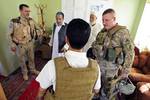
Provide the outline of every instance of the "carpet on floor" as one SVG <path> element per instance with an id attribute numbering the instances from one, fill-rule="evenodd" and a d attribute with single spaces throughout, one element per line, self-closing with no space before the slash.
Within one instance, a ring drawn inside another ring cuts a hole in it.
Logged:
<path id="1" fill-rule="evenodd" d="M 36 75 L 31 75 L 33 74 L 29 73 L 29 79 L 28 81 L 24 81 L 22 77 L 21 70 L 21 68 L 18 68 L 18 69 L 7 77 L 0 77 L 0 82 L 1 80 L 2 86 L 3 88 L 5 93 L 8 100 L 18 100 L 19 98 L 25 91 L 29 86 L 34 79 L 35 81 Z M 36 69 L 40 71 L 47 62 L 48 60 L 41 59 L 41 57 L 38 51 L 37 53 L 36 51 L 35 56 L 35 61 Z"/>

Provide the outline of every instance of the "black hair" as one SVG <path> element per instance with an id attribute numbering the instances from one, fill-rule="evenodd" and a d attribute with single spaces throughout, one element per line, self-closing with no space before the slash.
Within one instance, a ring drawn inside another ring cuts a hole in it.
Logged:
<path id="1" fill-rule="evenodd" d="M 114 9 L 108 8 L 110 9 L 106 9 L 103 13 L 102 16 L 109 13 L 115 13 Z"/>
<path id="2" fill-rule="evenodd" d="M 62 12 L 57 12 L 56 15 L 57 16 L 61 15 L 64 19 L 64 13 Z"/>
<path id="3" fill-rule="evenodd" d="M 19 10 L 22 10 L 24 6 L 25 7 L 29 8 L 30 7 L 26 4 L 20 4 L 19 6 Z"/>
<path id="4" fill-rule="evenodd" d="M 73 19 L 68 25 L 66 32 L 67 37 L 71 47 L 75 49 L 82 49 L 84 47 L 88 40 L 90 35 L 91 29 L 89 24 L 83 20 L 78 18 L 77 19 Z"/>

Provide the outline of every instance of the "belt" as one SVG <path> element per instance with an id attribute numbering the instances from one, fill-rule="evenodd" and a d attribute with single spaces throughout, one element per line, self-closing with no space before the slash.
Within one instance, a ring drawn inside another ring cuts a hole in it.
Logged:
<path id="1" fill-rule="evenodd" d="M 17 43 L 16 41 L 12 40 L 12 42 L 16 44 L 18 46 L 19 44 L 23 44 L 21 43 Z M 32 39 L 27 42 L 25 43 L 28 43 L 32 41 Z"/>

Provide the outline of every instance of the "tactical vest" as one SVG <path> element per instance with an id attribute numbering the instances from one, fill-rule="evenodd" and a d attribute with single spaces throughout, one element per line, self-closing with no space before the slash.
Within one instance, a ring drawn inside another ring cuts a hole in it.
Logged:
<path id="1" fill-rule="evenodd" d="M 108 31 L 104 29 L 97 35 L 97 38 L 95 44 L 93 46 L 93 52 L 96 57 L 96 60 L 97 58 L 101 67 L 101 72 L 103 77 L 104 75 L 104 78 L 108 77 L 112 79 L 112 78 L 117 77 L 118 73 L 119 74 L 118 72 L 120 68 L 119 66 L 124 64 L 125 54 L 123 50 L 123 47 L 119 37 L 116 38 L 115 36 L 119 35 L 118 32 L 121 31 L 121 32 L 125 30 L 127 30 L 125 26 L 116 25 L 116 26 L 111 29 Z"/>
<path id="2" fill-rule="evenodd" d="M 11 20 L 13 23 L 13 33 L 11 34 L 12 40 L 13 42 L 17 44 L 19 41 L 19 44 L 25 44 L 29 42 L 33 39 L 34 29 L 34 24 L 31 24 L 32 18 L 28 18 L 30 19 L 26 22 L 25 23 L 21 22 L 21 17 L 16 17 L 18 18 L 15 18 Z"/>
<path id="3" fill-rule="evenodd" d="M 88 67 L 84 68 L 74 68 L 70 66 L 65 58 L 61 57 L 62 58 L 56 58 L 54 59 L 56 68 L 56 89 L 54 93 L 55 94 L 50 94 L 50 93 L 48 90 L 47 92 L 44 100 L 91 100 L 92 96 L 93 96 L 92 91 L 98 76 L 98 71 L 97 62 L 95 60 L 89 59 L 89 63 Z"/>
<path id="4" fill-rule="evenodd" d="M 126 29 L 126 27 L 124 26 L 117 25 L 111 29 L 108 31 L 107 31 L 104 29 L 102 29 L 101 34 L 100 32 L 97 38 L 98 44 L 103 46 L 104 54 L 103 53 L 103 58 L 108 61 L 114 61 L 114 63 L 123 64 L 123 60 L 122 62 L 119 58 L 119 61 L 117 61 L 119 57 L 120 58 L 121 56 L 121 59 L 123 55 L 124 57 L 122 49 L 122 45 L 120 43 L 120 45 L 116 47 L 112 46 L 112 42 L 114 38 L 114 37 L 117 32 L 118 31 L 122 29 Z M 108 46 L 106 46 L 104 45 L 106 37 L 109 37 L 110 41 Z"/>

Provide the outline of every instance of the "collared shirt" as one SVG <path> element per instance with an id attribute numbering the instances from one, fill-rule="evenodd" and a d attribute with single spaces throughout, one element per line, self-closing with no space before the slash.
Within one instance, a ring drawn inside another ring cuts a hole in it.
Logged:
<path id="1" fill-rule="evenodd" d="M 46 89 L 50 86 L 52 85 L 54 86 L 54 90 L 55 92 L 56 78 L 56 72 L 55 67 L 54 60 L 50 60 L 44 67 L 40 73 L 37 77 L 36 80 L 37 81 L 40 83 L 40 87 L 44 89 Z M 77 52 L 68 50 L 64 55 L 66 58 L 70 66 L 75 66 L 75 68 L 84 68 L 88 66 L 89 62 L 88 58 L 86 57 L 86 53 L 84 52 Z M 101 85 L 101 81 L 100 77 L 101 75 L 99 66 L 97 63 L 98 70 L 99 68 L 99 73 L 96 84 L 95 83 L 94 89 L 100 89 Z"/>

